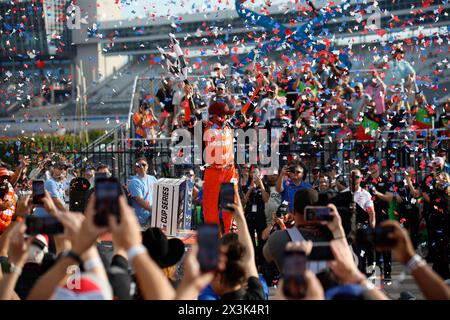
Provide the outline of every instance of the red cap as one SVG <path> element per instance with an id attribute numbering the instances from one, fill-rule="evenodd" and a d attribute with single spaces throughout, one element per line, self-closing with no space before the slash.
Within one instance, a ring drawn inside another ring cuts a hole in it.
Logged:
<path id="1" fill-rule="evenodd" d="M 208 109 L 209 115 L 216 115 L 220 116 L 229 115 L 233 115 L 235 111 L 235 110 L 229 107 L 227 103 L 219 101 L 215 101 L 210 105 Z"/>

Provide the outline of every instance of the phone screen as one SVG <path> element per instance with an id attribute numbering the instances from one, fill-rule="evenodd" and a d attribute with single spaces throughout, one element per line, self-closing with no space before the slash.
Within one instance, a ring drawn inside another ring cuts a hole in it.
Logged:
<path id="1" fill-rule="evenodd" d="M 219 259 L 219 230 L 218 225 L 214 224 L 205 224 L 199 226 L 197 231 L 198 243 L 198 259 L 200 266 L 201 272 L 207 272 L 216 270 L 218 265 Z"/>
<path id="2" fill-rule="evenodd" d="M 333 253 L 329 244 L 329 242 L 314 242 L 313 245 L 312 250 L 309 256 L 308 257 L 309 260 L 318 261 L 328 261 L 333 260 L 335 259 Z"/>
<path id="3" fill-rule="evenodd" d="M 306 254 L 302 251 L 286 251 L 285 253 L 283 271 L 283 294 L 288 298 L 296 299 L 300 299 L 304 297 L 306 290 L 304 275 L 306 268 Z"/>
<path id="4" fill-rule="evenodd" d="M 56 218 L 52 217 L 42 217 L 28 216 L 26 219 L 26 232 L 28 235 L 47 234 L 60 234 L 64 232 L 64 227 Z"/>
<path id="5" fill-rule="evenodd" d="M 32 198 L 33 204 L 39 205 L 43 205 L 42 199 L 45 195 L 45 191 L 44 182 L 43 180 L 33 180 L 32 183 Z"/>
<path id="6" fill-rule="evenodd" d="M 116 216 L 118 222 L 120 220 L 119 201 L 119 197 L 121 193 L 121 188 L 119 183 L 116 178 L 100 178 L 96 180 L 95 191 L 96 202 L 95 205 L 96 213 L 94 219 L 95 223 L 99 226 L 104 226 L 108 225 L 108 217 L 110 214 Z"/>
<path id="7" fill-rule="evenodd" d="M 331 215 L 331 209 L 328 207 L 308 206 L 305 209 L 305 220 L 308 221 L 312 222 L 317 221 L 330 221 L 334 218 Z"/>
<path id="8" fill-rule="evenodd" d="M 219 210 L 233 211 L 233 209 L 228 207 L 227 208 L 227 204 L 231 204 L 235 202 L 235 187 L 233 183 L 222 183 L 221 186 L 219 197 Z"/>

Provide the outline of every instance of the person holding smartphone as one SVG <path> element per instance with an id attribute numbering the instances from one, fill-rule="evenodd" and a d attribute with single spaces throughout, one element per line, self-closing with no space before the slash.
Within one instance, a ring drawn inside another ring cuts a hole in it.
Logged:
<path id="1" fill-rule="evenodd" d="M 329 210 L 332 220 L 327 222 L 323 221 L 319 222 L 311 222 L 305 220 L 305 208 L 309 206 L 317 206 L 319 202 L 319 196 L 318 192 L 310 188 L 305 188 L 296 192 L 294 203 L 294 214 L 295 226 L 289 229 L 276 231 L 270 235 L 263 249 L 263 253 L 266 261 L 275 263 L 279 271 L 282 271 L 284 266 L 284 254 L 287 243 L 291 242 L 308 240 L 314 242 L 328 242 L 334 239 L 345 239 L 345 234 L 338 211 L 334 205 L 328 205 Z M 315 261 L 309 264 L 310 270 L 314 272 L 326 289 L 335 284 L 333 277 L 330 272 L 326 261 Z"/>
<path id="2" fill-rule="evenodd" d="M 250 173 L 250 177 L 248 183 L 242 187 L 244 194 L 245 212 L 245 216 L 250 233 L 252 236 L 252 240 L 256 253 L 257 265 L 261 265 L 263 263 L 262 248 L 262 233 L 266 227 L 265 205 L 269 199 L 269 188 L 262 180 L 259 169 L 254 166 Z"/>
<path id="3" fill-rule="evenodd" d="M 415 249 L 418 247 L 419 241 L 419 228 L 420 216 L 419 207 L 417 206 L 420 193 L 416 179 L 414 168 L 409 168 L 405 169 L 403 176 L 400 176 L 401 180 L 395 184 L 398 188 L 397 191 L 394 195 L 399 207 L 399 214 L 405 228 L 409 230 L 412 242 Z"/>
<path id="4" fill-rule="evenodd" d="M 289 166 L 288 165 L 284 166 L 277 180 L 276 185 L 276 191 L 282 194 L 282 201 L 287 201 L 289 205 L 289 212 L 292 212 L 294 208 L 294 196 L 296 193 L 298 191 L 305 188 L 311 188 L 310 184 L 304 182 L 304 169 L 299 162 L 295 162 Z"/>
<path id="5" fill-rule="evenodd" d="M 379 165 L 376 163 L 372 163 L 369 167 L 370 173 L 366 182 L 370 193 L 374 196 L 374 206 L 376 218 L 376 223 L 377 225 L 383 221 L 389 220 L 389 216 L 388 212 L 389 208 L 389 203 L 394 199 L 394 195 L 392 191 L 392 185 L 385 175 L 381 175 Z M 376 262 L 380 269 L 382 274 L 384 274 L 384 281 L 388 282 L 391 281 L 391 269 L 392 259 L 390 251 L 380 252 L 376 251 Z"/>
<path id="6" fill-rule="evenodd" d="M 65 201 L 65 195 L 66 191 L 64 183 L 64 179 L 66 176 L 66 171 L 68 167 L 66 163 L 62 161 L 59 161 L 52 165 L 51 172 L 51 178 L 45 181 L 44 186 L 46 191 L 48 191 L 57 209 L 61 211 L 66 211 L 67 207 Z M 47 212 L 44 207 L 40 206 L 35 208 L 34 213 L 35 216 L 42 217 L 48 216 L 50 213 Z"/>
<path id="7" fill-rule="evenodd" d="M 227 256 L 225 270 L 217 272 L 211 284 L 215 294 L 221 297 L 221 300 L 264 300 L 264 290 L 258 275 L 257 267 L 255 263 L 255 254 L 249 229 L 247 225 L 243 208 L 239 197 L 235 196 L 235 202 L 228 205 L 232 212 L 238 228 L 238 237 L 233 237 L 227 236 L 222 239 L 228 239 L 227 243 L 221 242 L 227 246 L 226 255 Z"/>

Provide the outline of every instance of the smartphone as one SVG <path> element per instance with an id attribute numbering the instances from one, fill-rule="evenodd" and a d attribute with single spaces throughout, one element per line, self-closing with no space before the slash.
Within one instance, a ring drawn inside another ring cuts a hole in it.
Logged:
<path id="1" fill-rule="evenodd" d="M 309 256 L 308 257 L 309 260 L 318 261 L 330 261 L 335 259 L 335 258 L 331 249 L 329 242 L 315 242 L 314 241 L 312 250 Z"/>
<path id="2" fill-rule="evenodd" d="M 317 206 L 306 206 L 305 208 L 304 217 L 305 221 L 312 222 L 327 221 L 331 221 L 333 220 L 333 216 L 331 214 L 331 210 L 329 207 Z"/>
<path id="3" fill-rule="evenodd" d="M 56 234 L 60 234 L 64 232 L 64 228 L 62 224 L 56 218 L 52 217 L 44 217 L 26 216 L 26 234 L 30 235 L 45 234 L 51 235 Z"/>
<path id="4" fill-rule="evenodd" d="M 227 207 L 227 204 L 231 204 L 235 202 L 235 187 L 233 183 L 222 183 L 221 186 L 219 196 L 219 210 L 234 211 L 233 208 Z"/>
<path id="5" fill-rule="evenodd" d="M 106 178 L 110 177 L 109 176 L 107 173 L 103 172 L 99 172 L 97 173 L 96 171 L 94 180 Z"/>
<path id="6" fill-rule="evenodd" d="M 285 252 L 284 256 L 283 275 L 283 286 L 282 290 L 286 298 L 295 299 L 300 299 L 304 297 L 306 292 L 306 285 L 304 275 L 306 268 L 306 263 L 307 259 L 304 251 L 296 250 L 294 251 L 290 250 Z"/>
<path id="7" fill-rule="evenodd" d="M 256 179 L 261 176 L 260 175 L 259 169 L 255 169 L 253 175 L 253 179 Z"/>
<path id="8" fill-rule="evenodd" d="M 198 249 L 198 253 L 197 257 L 200 265 L 201 272 L 206 272 L 213 271 L 217 270 L 218 266 L 219 258 L 219 226 L 215 224 L 204 224 L 199 226 L 198 225 L 197 233 Z"/>
<path id="9" fill-rule="evenodd" d="M 119 181 L 113 177 L 106 178 L 102 177 L 95 180 L 95 200 L 96 198 L 95 207 L 96 213 L 94 217 L 94 221 L 96 225 L 101 226 L 107 226 L 109 223 L 108 219 L 109 215 L 114 215 L 119 223 L 120 221 L 119 196 L 122 194 L 121 187 Z"/>
<path id="10" fill-rule="evenodd" d="M 395 229 L 391 226 L 382 227 L 380 226 L 376 226 L 371 233 L 370 237 L 369 235 L 371 241 L 375 247 L 391 247 L 395 246 L 396 242 L 396 240 L 390 239 L 389 236 L 390 233 L 394 232 Z"/>
<path id="11" fill-rule="evenodd" d="M 42 199 L 45 195 L 45 193 L 44 180 L 33 180 L 32 183 L 32 203 L 36 205 L 43 205 Z"/>

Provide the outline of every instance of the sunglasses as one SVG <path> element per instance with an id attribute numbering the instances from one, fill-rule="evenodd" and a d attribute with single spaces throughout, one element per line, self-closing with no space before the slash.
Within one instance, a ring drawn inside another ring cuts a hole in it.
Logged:
<path id="1" fill-rule="evenodd" d="M 136 167 L 143 168 L 147 166 L 147 164 L 141 163 L 136 163 Z"/>

